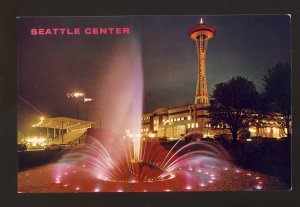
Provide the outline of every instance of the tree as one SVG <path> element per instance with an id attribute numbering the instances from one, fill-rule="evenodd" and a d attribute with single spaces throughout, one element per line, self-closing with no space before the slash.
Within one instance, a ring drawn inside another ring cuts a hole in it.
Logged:
<path id="1" fill-rule="evenodd" d="M 265 90 L 263 94 L 265 102 L 267 114 L 273 118 L 278 124 L 280 124 L 285 134 L 289 137 L 291 136 L 291 67 L 289 63 L 278 63 L 272 68 L 268 69 L 268 74 L 264 76 L 263 80 L 264 82 Z"/>
<path id="2" fill-rule="evenodd" d="M 259 95 L 253 82 L 248 80 L 245 78 L 239 76 L 233 78 L 226 82 L 217 84 L 214 89 L 212 93 L 212 97 L 214 100 L 208 110 L 211 126 L 225 126 L 226 129 L 230 130 L 234 142 L 236 142 L 239 133 L 244 129 L 248 127 L 248 120 L 254 112 L 257 104 L 257 100 Z"/>

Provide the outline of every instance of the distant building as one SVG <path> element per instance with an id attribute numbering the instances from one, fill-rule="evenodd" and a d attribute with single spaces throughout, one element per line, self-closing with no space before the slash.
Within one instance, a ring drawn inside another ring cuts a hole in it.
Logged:
<path id="1" fill-rule="evenodd" d="M 196 132 L 198 138 L 211 137 L 222 134 L 226 137 L 231 137 L 230 132 L 225 126 L 220 125 L 212 127 L 209 122 L 207 108 L 209 104 L 190 104 L 172 108 L 159 108 L 151 113 L 144 114 L 142 118 L 142 123 L 141 132 L 142 136 L 152 138 L 152 137 L 172 139 L 178 139 L 183 136 L 187 134 L 192 132 Z M 272 120 L 263 120 L 259 121 L 250 122 L 248 129 L 251 137 L 267 137 L 278 138 L 286 136 L 283 131 L 279 124 Z"/>
<path id="2" fill-rule="evenodd" d="M 205 136 L 209 135 L 209 128 L 205 127 L 205 123 L 207 122 L 207 112 L 206 107 L 202 104 L 192 104 L 190 105 L 186 105 L 169 109 L 165 108 L 160 108 L 156 109 L 153 113 L 144 114 L 142 120 L 142 134 L 154 134 L 158 137 L 163 137 L 172 138 L 176 139 L 188 133 L 197 131 L 201 136 Z"/>

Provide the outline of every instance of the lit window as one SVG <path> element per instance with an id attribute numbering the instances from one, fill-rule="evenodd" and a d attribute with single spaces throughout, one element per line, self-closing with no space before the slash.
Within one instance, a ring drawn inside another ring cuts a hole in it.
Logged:
<path id="1" fill-rule="evenodd" d="M 181 117 L 181 120 L 184 120 L 184 117 Z"/>
<path id="2" fill-rule="evenodd" d="M 198 123 L 196 123 L 196 128 L 198 128 Z"/>
<path id="3" fill-rule="evenodd" d="M 256 129 L 254 128 L 249 128 L 249 130 L 251 133 L 255 133 L 256 131 Z"/>
<path id="4" fill-rule="evenodd" d="M 177 121 L 180 121 L 180 118 L 177 118 Z"/>
<path id="5" fill-rule="evenodd" d="M 187 128 L 190 128 L 190 124 L 187 124 Z"/>
<path id="6" fill-rule="evenodd" d="M 192 123 L 191 128 L 194 128 L 195 124 L 194 126 L 194 123 Z"/>
<path id="7" fill-rule="evenodd" d="M 191 120 L 191 116 L 188 116 L 188 120 Z"/>

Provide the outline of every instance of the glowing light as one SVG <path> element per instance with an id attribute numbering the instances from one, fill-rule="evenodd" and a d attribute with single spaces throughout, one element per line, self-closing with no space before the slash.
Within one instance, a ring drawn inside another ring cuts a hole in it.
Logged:
<path id="1" fill-rule="evenodd" d="M 117 190 L 117 192 L 124 192 L 122 191 L 124 190 L 121 189 Z"/>
<path id="2" fill-rule="evenodd" d="M 260 177 L 256 176 L 258 177 L 255 177 L 256 180 L 260 179 Z"/>
<path id="3" fill-rule="evenodd" d="M 42 124 L 45 118 L 44 117 L 40 117 L 40 121 L 36 124 L 32 125 L 32 127 L 36 127 Z"/>
<path id="4" fill-rule="evenodd" d="M 186 186 L 185 190 L 186 189 L 187 190 L 191 190 L 192 188 L 190 185 Z"/>
<path id="5" fill-rule="evenodd" d="M 72 95 L 74 95 L 75 98 L 76 96 L 76 98 L 84 96 L 84 94 L 80 92 L 76 92 Z"/>
<path id="6" fill-rule="evenodd" d="M 151 138 L 155 138 L 156 135 L 154 133 L 150 133 L 147 135 Z"/>
<path id="7" fill-rule="evenodd" d="M 79 187 L 74 188 L 78 191 L 79 189 L 80 191 L 80 187 Z"/>
<path id="8" fill-rule="evenodd" d="M 261 185 L 256 185 L 255 188 L 259 190 L 260 190 L 264 187 Z"/>
<path id="9" fill-rule="evenodd" d="M 256 131 L 256 129 L 252 127 L 250 128 L 249 129 L 250 133 L 255 133 Z"/>
<path id="10" fill-rule="evenodd" d="M 94 192 L 100 192 L 100 187 L 99 189 L 98 187 L 94 189 Z"/>
<path id="11" fill-rule="evenodd" d="M 226 167 L 223 169 L 226 171 L 230 170 Z"/>
<path id="12" fill-rule="evenodd" d="M 85 102 L 89 102 L 93 100 L 92 98 L 88 98 L 84 97 L 83 101 Z"/>
<path id="13" fill-rule="evenodd" d="M 207 182 L 212 183 L 213 183 L 213 180 L 210 180 Z"/>
<path id="14" fill-rule="evenodd" d="M 247 173 L 247 176 L 251 176 L 252 174 L 251 173 Z"/>
<path id="15" fill-rule="evenodd" d="M 30 137 L 32 138 L 27 138 L 26 141 L 30 143 L 29 144 L 35 145 L 33 144 L 37 145 L 35 144 L 41 144 L 45 142 L 46 140 L 46 138 L 42 137 Z"/>
<path id="16" fill-rule="evenodd" d="M 170 192 L 172 190 L 168 189 L 163 190 L 166 192 Z"/>
<path id="17" fill-rule="evenodd" d="M 201 18 L 200 20 L 200 24 L 203 24 L 203 19 Z"/>
<path id="18" fill-rule="evenodd" d="M 69 186 L 69 184 L 65 184 L 62 186 L 67 187 Z"/>
<path id="19" fill-rule="evenodd" d="M 204 187 L 207 186 L 203 183 L 200 184 L 201 187 Z"/>
<path id="20" fill-rule="evenodd" d="M 253 140 L 251 139 L 246 139 L 247 142 L 251 142 Z"/>

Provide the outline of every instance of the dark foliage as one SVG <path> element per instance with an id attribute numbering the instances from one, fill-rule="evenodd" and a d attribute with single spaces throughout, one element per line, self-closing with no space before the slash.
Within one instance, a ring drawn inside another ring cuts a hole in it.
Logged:
<path id="1" fill-rule="evenodd" d="M 212 97 L 214 100 L 209 109 L 209 116 L 210 122 L 212 126 L 221 126 L 227 129 L 232 133 L 233 141 L 237 141 L 237 137 L 241 130 L 247 128 L 249 119 L 253 114 L 257 107 L 258 99 L 259 95 L 253 82 L 246 79 L 246 78 L 237 76 L 226 82 L 217 84 L 213 90 Z"/>
<path id="2" fill-rule="evenodd" d="M 264 76 L 263 81 L 265 82 L 264 87 L 265 85 L 265 90 L 263 94 L 264 102 L 264 110 L 266 114 L 270 116 L 278 122 L 284 130 L 286 128 L 284 131 L 289 138 L 291 134 L 291 68 L 290 64 L 286 63 L 278 63 L 276 66 L 268 70 L 268 74 Z"/>

